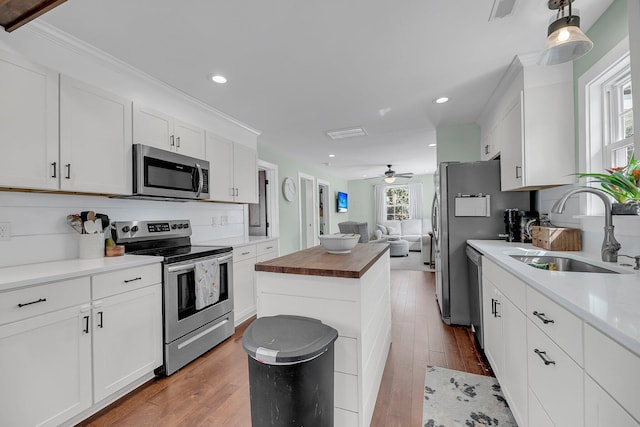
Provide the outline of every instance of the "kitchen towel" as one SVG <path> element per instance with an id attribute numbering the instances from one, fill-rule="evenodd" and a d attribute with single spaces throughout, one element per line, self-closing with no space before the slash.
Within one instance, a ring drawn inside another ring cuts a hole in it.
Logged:
<path id="1" fill-rule="evenodd" d="M 217 302 L 219 299 L 220 291 L 218 277 L 219 279 L 219 265 L 217 260 L 208 260 L 208 261 L 195 262 L 195 284 L 196 302 L 195 300 L 196 309 L 199 310 Z"/>

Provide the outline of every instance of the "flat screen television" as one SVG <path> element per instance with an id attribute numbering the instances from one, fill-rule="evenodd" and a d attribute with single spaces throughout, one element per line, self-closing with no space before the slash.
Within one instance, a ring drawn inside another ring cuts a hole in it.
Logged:
<path id="1" fill-rule="evenodd" d="M 337 195 L 337 212 L 348 212 L 348 194 L 343 192 L 338 192 Z"/>

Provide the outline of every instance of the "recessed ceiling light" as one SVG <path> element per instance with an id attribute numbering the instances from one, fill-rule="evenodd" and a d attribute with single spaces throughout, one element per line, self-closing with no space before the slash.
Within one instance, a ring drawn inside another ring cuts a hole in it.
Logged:
<path id="1" fill-rule="evenodd" d="M 329 154 L 329 157 L 332 158 L 333 158 L 337 156 L 334 154 Z"/>
<path id="2" fill-rule="evenodd" d="M 438 104 L 446 103 L 449 99 L 448 97 L 438 97 L 434 102 Z"/>
<path id="3" fill-rule="evenodd" d="M 210 77 L 212 81 L 219 84 L 223 84 L 227 82 L 227 80 L 224 76 L 220 75 L 213 75 Z"/>

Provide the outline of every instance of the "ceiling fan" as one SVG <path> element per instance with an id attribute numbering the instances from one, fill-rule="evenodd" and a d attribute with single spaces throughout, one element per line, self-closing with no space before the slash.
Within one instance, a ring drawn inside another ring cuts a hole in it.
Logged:
<path id="1" fill-rule="evenodd" d="M 414 174 L 411 172 L 401 173 L 397 173 L 393 170 L 391 169 L 392 165 L 389 164 L 388 166 L 387 164 L 388 170 L 384 172 L 384 181 L 387 183 L 391 183 L 395 182 L 396 178 L 412 178 Z M 375 177 L 378 178 L 380 177 Z"/>

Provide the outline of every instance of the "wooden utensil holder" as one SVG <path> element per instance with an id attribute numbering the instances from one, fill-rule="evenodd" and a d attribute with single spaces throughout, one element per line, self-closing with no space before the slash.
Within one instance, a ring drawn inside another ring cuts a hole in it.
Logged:
<path id="1" fill-rule="evenodd" d="M 532 226 L 532 243 L 534 246 L 549 250 L 558 251 L 581 251 L 581 229 L 558 227 Z"/>

